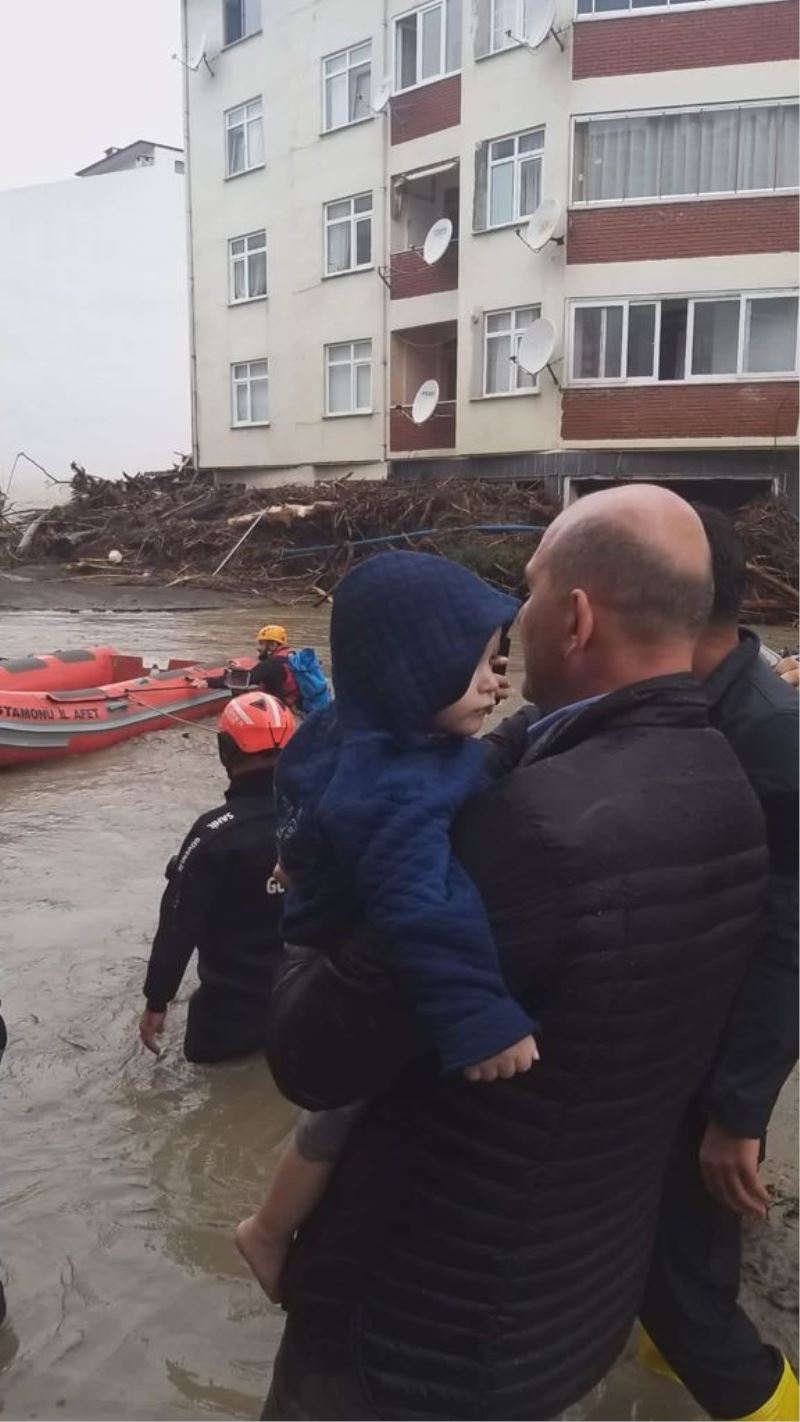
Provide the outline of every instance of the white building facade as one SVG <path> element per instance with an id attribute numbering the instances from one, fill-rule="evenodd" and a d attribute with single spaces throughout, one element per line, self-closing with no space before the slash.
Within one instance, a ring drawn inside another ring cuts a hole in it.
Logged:
<path id="1" fill-rule="evenodd" d="M 194 339 L 196 455 L 202 467 L 266 483 L 354 474 L 363 477 L 435 475 L 568 479 L 726 474 L 753 482 L 784 481 L 793 464 L 797 430 L 798 208 L 797 10 L 793 0 L 557 0 L 553 12 L 536 0 L 314 0 L 299 8 L 265 0 L 184 0 Z M 551 365 L 533 378 L 514 360 L 522 332 L 541 315 L 557 332 Z M 534 211 L 544 200 L 557 204 L 556 239 L 535 252 L 521 239 Z M 431 378 L 439 385 L 440 403 L 424 425 L 409 418 L 415 391 Z M 452 224 L 452 240 L 433 265 L 421 253 L 427 231 L 442 218 Z"/>
<path id="2" fill-rule="evenodd" d="M 60 491 L 35 465 L 41 465 L 54 479 L 69 480 L 71 460 L 83 465 L 89 473 L 113 478 L 140 470 L 169 468 L 177 454 L 191 451 L 189 331 L 185 197 L 182 150 L 143 142 L 108 151 L 103 159 L 68 181 L 0 192 L 0 488 L 17 507 L 52 502 Z"/>

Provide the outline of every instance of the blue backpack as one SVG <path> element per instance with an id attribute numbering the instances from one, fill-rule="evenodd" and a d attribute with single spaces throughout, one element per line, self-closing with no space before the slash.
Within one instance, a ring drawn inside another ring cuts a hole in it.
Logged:
<path id="1" fill-rule="evenodd" d="M 331 700 L 330 690 L 316 651 L 311 648 L 304 648 L 291 652 L 287 659 L 288 664 L 295 677 L 300 698 L 300 709 L 305 714 L 326 708 Z"/>

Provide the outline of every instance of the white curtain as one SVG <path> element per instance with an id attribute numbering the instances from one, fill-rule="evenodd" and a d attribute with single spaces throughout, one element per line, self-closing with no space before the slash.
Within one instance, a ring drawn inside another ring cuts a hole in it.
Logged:
<path id="1" fill-rule="evenodd" d="M 673 195 L 694 194 L 698 192 L 700 182 L 701 116 L 698 112 L 662 116 L 661 166 L 658 192 L 663 196 Z"/>
<path id="2" fill-rule="evenodd" d="M 442 40 L 443 6 L 438 6 L 429 10 L 423 11 L 421 15 L 421 72 L 420 76 L 422 80 L 433 78 L 442 72 Z"/>
<path id="3" fill-rule="evenodd" d="M 462 59 L 461 33 L 462 29 L 462 7 L 461 0 L 445 0 L 446 10 L 445 59 L 447 73 L 460 70 Z"/>
<path id="4" fill-rule="evenodd" d="M 352 264 L 351 255 L 351 227 L 349 220 L 344 222 L 338 222 L 329 226 L 327 235 L 328 243 L 328 273 L 336 273 L 348 270 Z"/>
<path id="5" fill-rule="evenodd" d="M 800 115 L 800 105 L 782 105 L 777 111 L 777 137 L 776 188 L 792 188 L 798 186 L 798 169 L 800 165 L 800 157 L 798 139 L 798 131 Z"/>
<path id="6" fill-rule="evenodd" d="M 625 192 L 625 174 L 628 124 L 625 119 L 590 122 L 584 168 L 586 201 L 607 201 L 624 198 Z"/>
<path id="7" fill-rule="evenodd" d="M 736 169 L 738 112 L 734 110 L 706 111 L 702 116 L 702 125 L 699 191 L 710 194 L 717 193 L 728 193 L 736 191 Z"/>
<path id="8" fill-rule="evenodd" d="M 660 115 L 629 119 L 628 148 L 624 197 L 629 198 L 639 198 L 658 195 L 659 173 L 659 140 L 661 124 Z"/>

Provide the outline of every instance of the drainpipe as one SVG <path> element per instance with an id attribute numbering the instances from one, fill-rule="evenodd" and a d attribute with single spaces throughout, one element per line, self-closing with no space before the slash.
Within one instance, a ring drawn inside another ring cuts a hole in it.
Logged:
<path id="1" fill-rule="evenodd" d="M 190 403 L 192 462 L 194 468 L 199 469 L 198 401 L 194 268 L 191 160 L 190 150 L 188 42 L 188 0 L 181 0 L 182 51 L 183 65 L 183 137 L 185 158 L 184 173 L 189 312 L 190 370 Z"/>
<path id="2" fill-rule="evenodd" d="M 390 446 L 390 330 L 389 313 L 390 290 L 385 282 L 380 281 L 381 299 L 381 329 L 383 396 L 382 422 L 383 426 L 382 446 L 384 463 L 388 474 Z M 391 189 L 389 173 L 389 165 L 391 122 L 391 98 L 380 118 L 383 130 L 382 155 L 383 223 L 384 265 L 391 275 L 390 255 L 391 247 Z M 389 11 L 389 0 L 382 0 L 382 15 L 384 75 L 387 79 L 392 73 L 391 37 Z"/>

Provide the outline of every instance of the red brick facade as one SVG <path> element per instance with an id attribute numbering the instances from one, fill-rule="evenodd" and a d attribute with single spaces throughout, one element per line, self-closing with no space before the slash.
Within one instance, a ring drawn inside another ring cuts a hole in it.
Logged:
<path id="1" fill-rule="evenodd" d="M 435 449 L 454 449 L 456 440 L 456 405 L 454 401 L 441 402 L 430 419 L 420 426 L 411 421 L 409 408 L 393 408 L 390 413 L 390 450 L 396 453 Z"/>
<path id="2" fill-rule="evenodd" d="M 410 250 L 393 254 L 390 260 L 391 288 L 391 299 L 401 299 L 456 289 L 458 285 L 458 242 L 452 242 L 444 254 L 435 264 L 429 265 L 424 261 L 422 253 L 416 250 Z"/>
<path id="3" fill-rule="evenodd" d="M 770 3 L 715 8 L 603 20 L 577 21 L 573 28 L 573 79 L 794 59 L 800 50 L 797 0 L 776 0 Z"/>
<path id="4" fill-rule="evenodd" d="M 567 262 L 575 264 L 699 257 L 746 253 L 773 253 L 798 250 L 798 223 L 800 219 L 800 201 L 797 196 L 776 196 L 772 197 L 624 205 L 573 210 L 569 213 L 567 236 Z"/>
<path id="5" fill-rule="evenodd" d="M 566 441 L 774 437 L 795 435 L 798 421 L 798 385 L 793 381 L 706 384 L 690 382 L 671 385 L 565 389 L 562 398 L 562 438 Z"/>
<path id="6" fill-rule="evenodd" d="M 395 145 L 460 124 L 461 90 L 461 75 L 457 74 L 396 95 L 391 102 L 391 143 Z"/>

